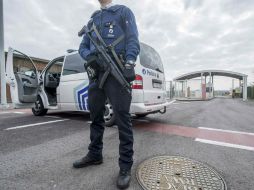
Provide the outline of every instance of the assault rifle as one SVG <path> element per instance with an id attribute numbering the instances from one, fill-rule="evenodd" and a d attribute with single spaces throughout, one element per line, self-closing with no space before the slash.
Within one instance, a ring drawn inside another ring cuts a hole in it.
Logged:
<path id="1" fill-rule="evenodd" d="M 104 41 L 98 31 L 95 25 L 93 25 L 89 30 L 87 26 L 84 26 L 80 32 L 78 34 L 81 38 L 85 33 L 87 37 L 88 37 L 95 47 L 96 50 L 101 61 L 99 64 L 102 64 L 105 71 L 105 72 L 100 81 L 99 88 L 103 87 L 110 73 L 114 77 L 128 93 L 131 93 L 131 87 L 129 83 L 128 83 L 120 70 L 120 68 L 123 72 L 124 68 L 122 64 L 116 54 L 114 50 L 114 46 L 116 45 L 124 39 L 124 36 L 122 36 L 110 45 L 106 45 Z M 112 59 L 108 52 L 112 52 L 113 55 L 116 60 L 116 62 Z M 96 38 L 92 36 L 93 31 L 96 35 Z M 116 63 L 117 61 L 118 65 L 117 67 Z"/>

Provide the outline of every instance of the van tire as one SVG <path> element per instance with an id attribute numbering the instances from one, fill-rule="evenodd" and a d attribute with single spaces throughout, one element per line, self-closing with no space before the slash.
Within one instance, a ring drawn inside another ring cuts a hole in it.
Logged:
<path id="1" fill-rule="evenodd" d="M 136 117 L 139 118 L 143 118 L 147 116 L 149 114 L 136 114 Z"/>
<path id="2" fill-rule="evenodd" d="M 105 119 L 105 126 L 108 127 L 112 127 L 115 123 L 116 117 L 115 119 L 115 114 L 114 114 L 112 105 L 108 102 L 110 101 L 107 101 L 105 107 L 106 111 L 105 109 L 104 121 Z"/>
<path id="3" fill-rule="evenodd" d="M 42 100 L 40 96 L 38 96 L 36 103 L 35 101 L 35 106 L 33 109 L 32 107 L 32 111 L 35 116 L 43 116 L 47 114 L 48 109 L 44 109 L 44 106 Z"/>

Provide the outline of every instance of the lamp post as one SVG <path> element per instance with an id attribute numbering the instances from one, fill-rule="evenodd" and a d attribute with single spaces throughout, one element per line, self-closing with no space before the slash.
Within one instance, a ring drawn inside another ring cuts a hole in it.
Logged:
<path id="1" fill-rule="evenodd" d="M 5 70 L 5 62 L 4 45 L 4 27 L 3 10 L 3 0 L 0 0 L 0 64 L 1 68 L 0 66 L 1 85 L 1 107 L 5 107 L 7 106 L 6 93 L 6 87 Z"/>

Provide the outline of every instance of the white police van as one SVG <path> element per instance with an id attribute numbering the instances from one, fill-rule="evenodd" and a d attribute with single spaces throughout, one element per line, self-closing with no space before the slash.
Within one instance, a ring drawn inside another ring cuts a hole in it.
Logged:
<path id="1" fill-rule="evenodd" d="M 84 66 L 84 61 L 80 56 L 77 51 L 70 52 L 64 56 L 58 57 L 49 62 L 42 73 L 38 73 L 35 65 L 30 57 L 16 50 L 9 48 L 6 65 L 6 70 L 7 82 L 10 86 L 12 101 L 15 108 L 26 108 L 31 107 L 32 111 L 35 116 L 42 116 L 46 114 L 48 110 L 79 111 L 89 112 L 88 103 L 88 97 L 89 81 Z M 165 79 L 163 65 L 159 54 L 151 47 L 141 42 L 141 52 L 136 64 L 136 78 L 132 85 L 133 90 L 132 95 L 133 96 L 131 106 L 130 113 L 139 117 L 143 117 L 152 113 L 166 113 L 166 106 L 170 104 L 166 101 Z M 105 119 L 107 127 L 113 125 L 115 119 L 112 107 L 108 101 L 106 105 Z M 24 58 L 24 62 L 13 62 L 14 54 L 22 55 Z"/>

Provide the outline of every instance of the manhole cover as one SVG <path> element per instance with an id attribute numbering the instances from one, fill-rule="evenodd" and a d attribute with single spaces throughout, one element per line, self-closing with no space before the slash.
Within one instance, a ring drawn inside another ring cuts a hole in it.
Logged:
<path id="1" fill-rule="evenodd" d="M 181 157 L 171 156 L 159 156 L 147 160 L 140 164 L 138 168 L 136 173 L 138 181 L 142 187 L 146 190 L 227 190 L 226 185 L 224 181 L 218 173 L 212 169 L 205 165 L 199 162 L 189 159 Z"/>

